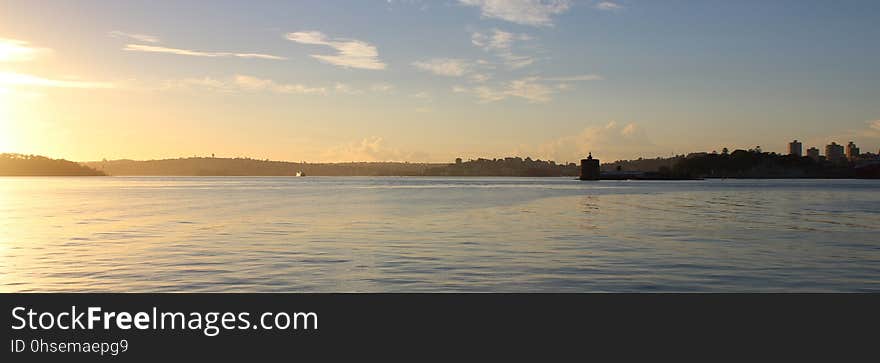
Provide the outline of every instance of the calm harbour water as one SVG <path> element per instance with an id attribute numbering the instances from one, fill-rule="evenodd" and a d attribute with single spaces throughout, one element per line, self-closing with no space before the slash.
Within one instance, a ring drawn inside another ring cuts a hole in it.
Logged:
<path id="1" fill-rule="evenodd" d="M 599 292 L 880 291 L 880 180 L 719 180 L 670 182 L 626 181 L 579 182 L 566 178 L 471 178 L 191 177 L 99 177 L 95 178 L 0 178 L 0 291 L 221 292 Z"/>

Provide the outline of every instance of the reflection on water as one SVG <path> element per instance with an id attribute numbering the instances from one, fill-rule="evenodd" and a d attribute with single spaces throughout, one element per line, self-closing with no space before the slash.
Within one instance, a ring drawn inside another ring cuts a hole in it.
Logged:
<path id="1" fill-rule="evenodd" d="M 717 180 L 690 182 L 583 182 L 552 178 L 0 178 L 0 291 L 199 291 L 290 292 L 481 291 L 504 292 L 677 291 L 880 291 L 880 184 L 876 181 L 781 180 L 771 181 Z"/>

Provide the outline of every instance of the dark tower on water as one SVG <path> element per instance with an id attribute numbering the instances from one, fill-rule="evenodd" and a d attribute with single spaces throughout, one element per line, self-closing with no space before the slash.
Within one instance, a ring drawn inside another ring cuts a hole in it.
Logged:
<path id="1" fill-rule="evenodd" d="M 599 180 L 600 176 L 600 162 L 598 159 L 594 159 L 590 153 L 587 159 L 581 159 L 581 167 L 580 180 Z"/>

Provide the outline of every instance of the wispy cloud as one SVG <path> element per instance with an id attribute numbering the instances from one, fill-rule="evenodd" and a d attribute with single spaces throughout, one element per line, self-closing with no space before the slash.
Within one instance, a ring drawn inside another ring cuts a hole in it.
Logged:
<path id="1" fill-rule="evenodd" d="M 449 77 L 465 77 L 469 82 L 478 83 L 483 83 L 492 78 L 491 74 L 485 72 L 496 67 L 491 64 L 483 60 L 479 60 L 472 62 L 464 59 L 446 58 L 435 58 L 427 60 L 413 62 L 412 65 L 419 70 L 426 71 L 437 75 Z"/>
<path id="2" fill-rule="evenodd" d="M 115 30 L 108 33 L 111 37 L 115 38 L 126 39 L 126 38 L 148 43 L 158 43 L 161 41 L 159 37 L 151 35 L 129 33 Z"/>
<path id="3" fill-rule="evenodd" d="M 502 31 L 498 29 L 493 29 L 491 34 L 476 32 L 472 33 L 472 43 L 477 46 L 489 50 L 510 50 L 515 40 L 529 40 L 533 38 L 526 34 L 518 34 Z"/>
<path id="4" fill-rule="evenodd" d="M 867 129 L 863 129 L 849 133 L 852 135 L 845 138 L 852 138 L 865 140 L 870 139 L 880 139 L 880 120 L 876 120 L 872 121 L 867 121 Z"/>
<path id="5" fill-rule="evenodd" d="M 0 86 L 6 93 L 12 92 L 8 87 L 38 87 L 61 88 L 94 89 L 102 89 L 113 88 L 116 86 L 111 82 L 104 82 L 86 81 L 74 78 L 57 79 L 44 77 L 30 74 L 7 71 L 0 72 Z M 33 46 L 28 42 L 19 40 L 0 38 L 0 62 L 21 62 L 32 61 L 44 55 L 52 52 L 51 49 Z"/>
<path id="6" fill-rule="evenodd" d="M 595 8 L 600 10 L 609 11 L 621 10 L 625 7 L 617 3 L 609 1 L 601 1 L 595 5 Z"/>
<path id="7" fill-rule="evenodd" d="M 468 87 L 455 86 L 452 92 L 470 94 L 476 96 L 479 103 L 487 103 L 499 101 L 512 97 L 522 98 L 526 100 L 530 103 L 546 103 L 551 101 L 551 97 L 554 92 L 553 88 L 541 83 L 539 78 L 535 77 L 528 77 L 511 81 L 506 83 L 501 87 L 495 88 L 486 86 Z"/>
<path id="8" fill-rule="evenodd" d="M 529 77 L 527 78 L 511 81 L 505 91 L 505 94 L 516 97 L 522 98 L 534 103 L 540 103 L 549 102 L 554 91 L 545 85 L 536 83 L 538 79 L 535 77 Z"/>
<path id="9" fill-rule="evenodd" d="M 870 145 L 876 145 L 876 141 L 880 141 L 880 120 L 870 120 L 865 122 L 860 127 L 849 127 L 844 129 L 840 129 L 832 134 L 818 135 L 811 137 L 804 141 L 804 146 L 811 145 L 817 146 L 820 145 L 825 145 L 832 141 L 844 144 L 849 141 L 854 141 L 856 144 L 861 146 L 862 152 L 872 152 L 876 151 L 875 146 L 867 146 Z"/>
<path id="10" fill-rule="evenodd" d="M 365 138 L 358 142 L 337 146 L 325 151 L 321 158 L 326 161 L 335 162 L 360 161 L 370 161 L 374 162 L 393 161 L 423 160 L 427 159 L 427 154 L 419 152 L 404 151 L 388 145 L 383 138 L 374 136 L 374 137 Z"/>
<path id="11" fill-rule="evenodd" d="M 221 91 L 234 91 L 233 82 L 207 77 L 200 78 L 190 77 L 190 78 L 167 80 L 163 81 L 161 86 L 157 89 L 162 90 L 191 90 L 195 89 L 200 90 L 207 89 Z"/>
<path id="12" fill-rule="evenodd" d="M 166 80 L 160 90 L 189 90 L 202 91 L 207 90 L 223 92 L 267 92 L 281 94 L 318 95 L 325 95 L 329 93 L 326 87 L 322 87 L 308 86 L 303 84 L 278 82 L 273 80 L 246 75 L 236 75 L 220 79 L 211 77 L 197 78 L 189 78 L 174 80 Z"/>
<path id="13" fill-rule="evenodd" d="M 279 94 L 314 95 L 324 96 L 333 94 L 342 95 L 359 95 L 369 91 L 380 93 L 386 93 L 393 90 L 393 86 L 386 83 L 373 84 L 368 88 L 358 88 L 347 83 L 337 82 L 328 86 L 318 86 L 299 83 L 289 83 L 247 75 L 238 74 L 233 76 L 220 78 L 207 77 L 201 78 L 188 78 L 165 81 L 159 90 L 179 90 L 202 91 L 207 90 L 221 92 L 265 92 Z"/>
<path id="14" fill-rule="evenodd" d="M 223 52 L 213 52 L 183 49 L 160 46 L 133 44 L 127 44 L 122 50 L 131 51 L 158 53 L 162 53 L 189 56 L 204 57 L 226 57 L 249 58 L 279 60 L 287 59 L 279 56 L 257 53 L 245 53 Z"/>
<path id="15" fill-rule="evenodd" d="M 565 12 L 571 7 L 571 0 L 459 0 L 463 5 L 479 7 L 483 17 L 500 19 L 519 24 L 535 26 L 553 26 L 552 17 Z"/>
<path id="16" fill-rule="evenodd" d="M 575 161 L 592 152 L 595 157 L 601 158 L 603 162 L 637 157 L 664 154 L 663 148 L 655 144 L 651 139 L 644 128 L 637 123 L 633 122 L 622 124 L 613 121 L 603 124 L 586 126 L 578 132 L 556 138 L 535 146 L 524 146 L 514 152 L 517 154 L 530 155 L 551 160 L 562 161 Z"/>
<path id="17" fill-rule="evenodd" d="M 234 78 L 234 83 L 245 90 L 252 91 L 262 91 L 264 90 L 276 93 L 285 94 L 323 95 L 327 94 L 327 90 L 322 87 L 312 87 L 300 84 L 282 83 L 276 82 L 270 79 L 263 79 L 251 76 L 243 75 L 236 75 Z"/>
<path id="18" fill-rule="evenodd" d="M 469 65 L 467 61 L 461 59 L 441 58 L 432 59 L 423 61 L 417 61 L 412 63 L 413 66 L 421 70 L 430 72 L 441 76 L 458 77 L 465 75 L 469 69 Z"/>
<path id="19" fill-rule="evenodd" d="M 505 83 L 498 87 L 481 86 L 473 87 L 467 87 L 457 86 L 453 88 L 453 92 L 458 93 L 470 94 L 477 97 L 478 103 L 489 103 L 504 100 L 512 97 L 524 99 L 531 103 L 546 103 L 552 101 L 552 95 L 560 91 L 571 89 L 570 82 L 598 80 L 603 78 L 598 75 L 577 75 L 579 76 L 557 77 L 544 77 L 534 76 L 522 78 Z M 555 87 L 547 84 L 549 82 L 556 82 Z"/>
<path id="20" fill-rule="evenodd" d="M 300 32 L 287 33 L 285 37 L 289 40 L 302 44 L 317 45 L 327 46 L 335 50 L 337 54 L 329 55 L 312 54 L 310 56 L 326 63 L 342 67 L 375 70 L 382 70 L 386 68 L 386 64 L 381 61 L 378 56 L 378 51 L 376 47 L 366 42 L 353 39 L 331 39 L 321 32 L 317 31 L 304 31 Z"/>
<path id="21" fill-rule="evenodd" d="M 17 62 L 30 61 L 46 54 L 51 53 L 51 49 L 33 46 L 28 42 L 20 40 L 0 38 L 0 62 Z"/>
<path id="22" fill-rule="evenodd" d="M 9 86 L 24 86 L 43 87 L 66 88 L 95 89 L 99 89 L 114 88 L 114 84 L 109 82 L 97 82 L 77 80 L 67 80 L 51 79 L 27 74 L 8 72 L 0 72 L 0 85 Z"/>
<path id="23" fill-rule="evenodd" d="M 503 60 L 503 61 L 509 68 L 514 69 L 521 68 L 534 63 L 535 59 L 531 56 L 517 55 L 512 50 L 515 42 L 532 40 L 533 38 L 526 34 L 519 34 L 493 29 L 491 33 L 473 32 L 471 38 L 472 44 L 494 54 Z"/>

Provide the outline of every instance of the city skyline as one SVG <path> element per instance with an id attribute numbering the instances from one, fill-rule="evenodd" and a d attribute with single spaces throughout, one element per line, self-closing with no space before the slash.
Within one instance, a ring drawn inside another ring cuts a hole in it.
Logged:
<path id="1" fill-rule="evenodd" d="M 258 3 L 135 2 L 83 1 L 74 3 L 1 1 L 4 11 L 0 13 L 0 151 L 42 155 L 79 161 L 110 159 L 156 159 L 211 154 L 315 162 L 376 161 L 447 162 L 459 158 L 520 156 L 575 163 L 590 152 L 606 161 L 761 146 L 763 150 L 787 154 L 787 141 L 800 140 L 805 155 L 811 146 L 823 151 L 833 141 L 844 147 L 852 140 L 865 153 L 880 149 L 880 71 L 880 50 L 874 47 L 880 3 L 855 0 L 838 4 L 816 1 L 784 1 L 769 3 L 606 1 L 413 1 Z"/>

